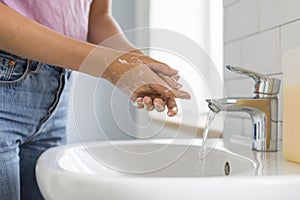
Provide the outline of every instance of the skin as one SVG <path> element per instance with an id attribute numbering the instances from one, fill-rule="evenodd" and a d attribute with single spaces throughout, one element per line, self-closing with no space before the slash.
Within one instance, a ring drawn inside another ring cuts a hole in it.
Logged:
<path id="1" fill-rule="evenodd" d="M 150 69 L 144 77 L 152 77 L 160 82 L 160 80 L 169 85 L 162 84 L 158 85 L 147 82 L 133 93 L 131 100 L 135 101 L 138 108 L 145 108 L 149 111 L 155 109 L 161 113 L 167 105 L 169 117 L 177 114 L 177 106 L 174 98 L 180 98 L 189 99 L 190 97 L 188 93 L 178 90 L 181 86 L 177 81 L 179 76 L 177 71 L 165 64 L 155 60 L 145 55 L 128 42 L 125 38 L 119 38 L 118 41 L 100 46 L 98 45 L 111 36 L 122 33 L 111 14 L 111 9 L 110 0 L 94 0 L 91 6 L 89 18 L 88 37 L 86 42 L 67 37 L 51 30 L 44 26 L 29 19 L 0 3 L 0 49 L 26 58 L 77 71 L 104 78 L 114 84 L 129 71 L 133 68 L 141 65 Z M 91 62 L 84 67 L 82 65 L 88 56 L 92 57 Z M 120 58 L 131 61 L 122 63 L 114 62 Z M 137 59 L 130 59 L 133 57 Z"/>

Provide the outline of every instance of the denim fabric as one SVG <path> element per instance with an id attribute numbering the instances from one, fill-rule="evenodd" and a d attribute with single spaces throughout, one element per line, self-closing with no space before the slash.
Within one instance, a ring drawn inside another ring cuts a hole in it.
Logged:
<path id="1" fill-rule="evenodd" d="M 0 200 L 16 200 L 20 199 L 27 200 L 36 200 L 43 199 L 40 193 L 36 182 L 35 171 L 35 165 L 37 160 L 41 153 L 51 147 L 66 143 L 66 122 L 68 111 L 68 103 L 69 83 L 69 74 L 64 69 L 29 60 L 0 51 Z"/>

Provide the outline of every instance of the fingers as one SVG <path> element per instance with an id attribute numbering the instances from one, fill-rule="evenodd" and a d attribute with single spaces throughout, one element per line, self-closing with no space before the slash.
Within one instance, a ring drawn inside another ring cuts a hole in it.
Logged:
<path id="1" fill-rule="evenodd" d="M 175 98 L 186 99 L 190 99 L 191 97 L 189 93 L 181 90 L 178 90 L 170 88 L 168 85 L 164 85 L 153 83 L 149 84 L 149 85 L 153 90 L 157 91 L 158 94 L 167 98 Z"/>
<path id="2" fill-rule="evenodd" d="M 151 111 L 154 110 L 155 107 L 154 107 L 151 97 L 147 96 L 143 98 L 143 101 L 147 111 Z"/>
<path id="3" fill-rule="evenodd" d="M 176 81 L 175 76 L 176 78 L 180 76 L 178 75 L 174 75 L 174 79 L 172 76 L 168 76 L 161 73 L 158 73 L 159 77 L 163 79 L 169 86 L 175 89 L 179 89 L 183 86 L 181 84 L 177 82 L 178 78 Z"/>
<path id="4" fill-rule="evenodd" d="M 176 115 L 178 111 L 177 102 L 176 104 L 175 98 L 188 99 L 192 98 L 191 97 L 190 94 L 184 91 L 178 90 L 173 90 L 165 87 L 161 85 L 156 84 L 150 86 L 151 88 L 156 89 L 156 90 L 159 94 L 164 95 L 167 97 L 166 105 L 168 109 L 167 115 L 170 117 L 172 117 Z"/>
<path id="5" fill-rule="evenodd" d="M 152 98 L 148 96 L 144 96 L 146 97 L 139 97 L 135 100 L 135 104 L 138 109 L 141 109 L 145 107 L 147 111 L 151 111 L 155 109 L 156 111 L 161 112 L 165 110 L 166 102 L 164 101 L 160 98 L 155 98 L 152 102 Z"/>
<path id="6" fill-rule="evenodd" d="M 153 60 L 153 61 L 146 64 L 150 69 L 157 73 L 161 73 L 168 76 L 173 76 L 177 74 L 178 74 L 178 70 L 176 70 L 163 63 Z"/>
<path id="7" fill-rule="evenodd" d="M 144 104 L 143 99 L 142 97 L 138 97 L 135 101 L 135 104 L 138 109 L 143 109 L 144 108 Z"/>
<path id="8" fill-rule="evenodd" d="M 182 90 L 172 90 L 172 92 L 173 92 L 175 97 L 177 98 L 184 99 L 191 99 L 191 97 L 189 93 Z"/>
<path id="9" fill-rule="evenodd" d="M 174 81 L 178 81 L 180 77 L 179 74 L 175 74 L 177 75 L 170 76 Z"/>
<path id="10" fill-rule="evenodd" d="M 178 111 L 178 108 L 176 102 L 174 98 L 171 98 L 167 100 L 166 104 L 168 108 L 167 116 L 168 115 L 170 117 L 172 117 L 176 115 Z"/>
<path id="11" fill-rule="evenodd" d="M 154 106 L 156 111 L 161 112 L 163 112 L 165 109 L 165 105 L 166 105 L 165 101 L 164 101 L 160 98 L 155 98 L 153 102 Z"/>
<path id="12" fill-rule="evenodd" d="M 146 61 L 148 62 L 144 63 L 153 71 L 156 73 L 166 82 L 173 88 L 175 89 L 179 89 L 183 86 L 181 84 L 177 82 L 179 79 L 178 69 L 177 71 L 166 64 L 155 60 L 150 57 L 146 57 Z"/>
<path id="13" fill-rule="evenodd" d="M 178 111 L 177 103 L 176 102 L 174 98 L 171 98 L 166 101 L 166 102 L 164 101 L 160 98 L 156 98 L 152 101 L 151 97 L 147 96 L 143 98 L 141 97 L 137 98 L 136 102 L 137 108 L 141 108 L 139 109 L 146 107 L 146 110 L 151 111 L 155 109 L 155 110 L 159 112 L 163 112 L 165 110 L 165 106 L 167 106 L 168 110 L 167 115 L 170 117 L 172 117 L 176 115 Z"/>
<path id="14" fill-rule="evenodd" d="M 166 64 L 156 60 L 144 54 L 141 50 L 137 49 L 134 50 L 130 52 L 139 56 L 143 57 L 144 63 L 152 70 L 157 73 L 161 73 L 168 76 L 173 76 L 177 74 L 178 74 L 178 70 L 176 70 L 172 68 Z"/>
<path id="15" fill-rule="evenodd" d="M 160 112 L 164 111 L 166 106 L 167 106 L 168 110 L 167 114 L 170 118 L 176 115 L 178 111 L 178 108 L 176 103 L 175 98 L 187 99 L 191 98 L 190 94 L 184 91 L 180 90 L 176 90 L 171 88 L 166 84 L 164 85 L 155 83 L 151 83 L 146 86 L 141 87 L 133 94 L 132 99 L 135 103 L 137 108 L 141 109 L 144 108 L 148 111 L 151 111 L 155 109 L 156 111 Z"/>

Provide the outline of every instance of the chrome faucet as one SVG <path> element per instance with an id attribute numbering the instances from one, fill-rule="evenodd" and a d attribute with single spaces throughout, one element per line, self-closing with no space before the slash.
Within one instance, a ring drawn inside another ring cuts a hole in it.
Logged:
<path id="1" fill-rule="evenodd" d="M 217 113 L 221 111 L 238 112 L 245 112 L 249 114 L 252 120 L 252 149 L 258 151 L 277 151 L 277 140 L 278 118 L 278 101 L 277 94 L 279 93 L 280 85 L 280 80 L 276 78 L 272 78 L 249 70 L 238 67 L 232 66 L 226 66 L 227 69 L 233 72 L 244 75 L 248 76 L 254 79 L 255 83 L 254 88 L 254 96 L 249 98 L 233 98 L 217 99 L 207 100 L 209 108 L 213 111 Z"/>

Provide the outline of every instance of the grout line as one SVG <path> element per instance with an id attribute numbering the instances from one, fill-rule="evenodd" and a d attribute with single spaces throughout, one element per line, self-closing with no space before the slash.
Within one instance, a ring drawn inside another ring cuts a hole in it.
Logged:
<path id="1" fill-rule="evenodd" d="M 261 21 L 261 17 L 262 9 L 261 7 L 262 7 L 260 3 L 259 4 L 259 0 L 257 0 L 256 4 L 257 2 L 257 9 L 258 13 L 257 22 L 259 32 L 261 29 L 261 23 L 262 25 Z"/>
<path id="2" fill-rule="evenodd" d="M 249 34 L 244 36 L 233 39 L 223 43 L 225 44 L 223 45 L 228 45 L 228 44 L 243 40 L 253 36 L 258 35 L 262 33 L 264 33 L 268 31 L 274 30 L 275 29 L 280 28 L 287 25 L 294 23 L 298 21 L 300 21 L 300 18 L 297 18 L 297 19 L 281 24 L 277 26 L 268 28 L 260 31 L 258 31 L 254 33 Z"/>
<path id="3" fill-rule="evenodd" d="M 240 0 L 237 0 L 233 1 L 234 2 L 227 4 L 229 5 L 224 6 L 224 9 L 226 9 L 242 1 Z"/>
<path id="4" fill-rule="evenodd" d="M 300 18 L 297 18 L 297 19 L 284 23 L 278 26 L 279 27 L 285 26 L 296 22 L 299 21 L 300 21 Z"/>
<path id="5" fill-rule="evenodd" d="M 230 40 L 224 43 L 224 45 L 225 45 L 236 42 L 242 40 L 247 39 L 247 38 L 255 36 L 269 31 L 274 30 L 280 27 L 281 26 L 276 26 L 278 27 L 274 27 L 267 29 L 266 29 L 262 31 L 257 31 L 253 33 L 237 38 Z"/>

